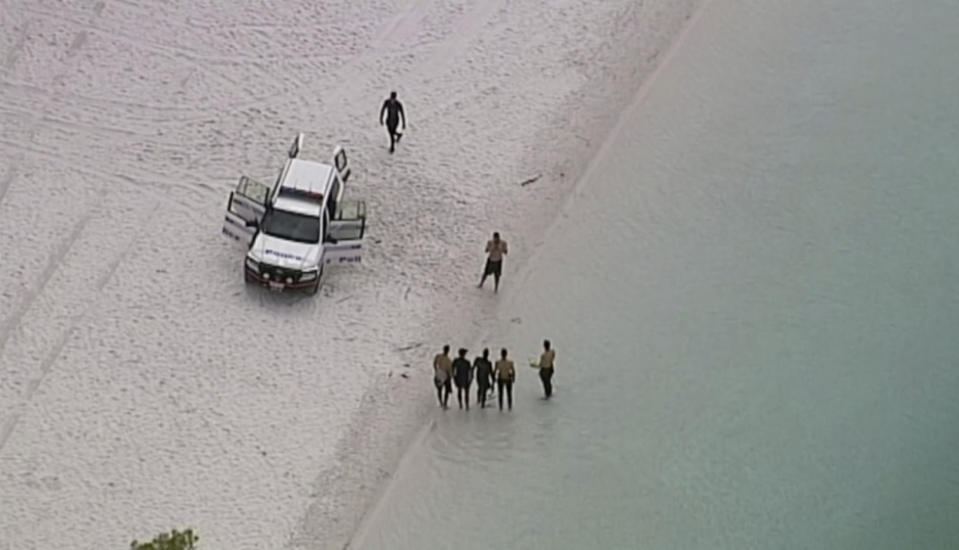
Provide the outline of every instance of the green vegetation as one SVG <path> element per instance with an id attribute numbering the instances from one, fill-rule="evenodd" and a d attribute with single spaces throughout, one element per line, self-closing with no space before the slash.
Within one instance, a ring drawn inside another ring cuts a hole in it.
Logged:
<path id="1" fill-rule="evenodd" d="M 200 538 L 194 534 L 193 529 L 187 529 L 181 532 L 175 529 L 168 533 L 162 533 L 158 535 L 150 542 L 139 542 L 135 540 L 131 543 L 131 550 L 196 550 L 196 543 Z"/>

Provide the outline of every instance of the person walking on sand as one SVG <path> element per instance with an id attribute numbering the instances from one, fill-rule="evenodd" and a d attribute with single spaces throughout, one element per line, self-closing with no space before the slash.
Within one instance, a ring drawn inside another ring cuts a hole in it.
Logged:
<path id="1" fill-rule="evenodd" d="M 473 365 L 475 379 L 478 385 L 477 396 L 477 401 L 483 409 L 486 406 L 487 394 L 494 382 L 492 365 L 489 359 L 489 348 L 484 348 L 482 355 L 475 358 Z"/>
<path id="2" fill-rule="evenodd" d="M 503 394 L 506 393 L 509 411 L 512 409 L 512 387 L 515 380 L 515 369 L 513 361 L 507 358 L 507 349 L 503 348 L 501 351 L 501 359 L 496 362 L 495 369 L 499 394 L 498 397 L 499 409 L 503 410 Z"/>
<path id="3" fill-rule="evenodd" d="M 384 101 L 380 114 L 380 124 L 384 125 L 384 114 L 386 115 L 385 122 L 390 138 L 390 148 L 389 152 L 393 153 L 395 149 L 395 144 L 399 142 L 403 134 L 396 130 L 402 117 L 402 129 L 406 130 L 406 122 L 405 113 L 402 104 L 397 98 L 397 93 L 392 91 L 389 98 Z"/>
<path id="4" fill-rule="evenodd" d="M 444 345 L 442 352 L 437 354 L 434 358 L 433 362 L 434 372 L 434 383 L 436 388 L 439 404 L 443 409 L 448 408 L 448 399 L 451 392 L 452 364 L 448 354 L 450 349 L 450 345 Z"/>
<path id="5" fill-rule="evenodd" d="M 540 378 L 542 382 L 545 395 L 545 399 L 550 399 L 552 392 L 552 377 L 554 372 L 555 354 L 555 350 L 551 348 L 551 343 L 548 339 L 543 342 L 544 351 L 541 355 L 538 363 L 531 362 L 531 366 L 539 369 Z"/>
<path id="6" fill-rule="evenodd" d="M 457 390 L 457 396 L 459 408 L 463 410 L 464 398 L 465 395 L 465 408 L 469 411 L 469 391 L 472 380 L 472 367 L 469 361 L 466 357 L 467 349 L 461 347 L 458 351 L 458 356 L 452 363 L 454 378 Z"/>
<path id="7" fill-rule="evenodd" d="M 487 242 L 486 251 L 488 255 L 484 271 L 479 284 L 477 288 L 482 288 L 488 276 L 493 275 L 494 279 L 494 292 L 498 292 L 498 288 L 502 269 L 503 258 L 508 253 L 508 249 L 506 241 L 501 239 L 499 232 L 494 232 L 491 240 Z"/>

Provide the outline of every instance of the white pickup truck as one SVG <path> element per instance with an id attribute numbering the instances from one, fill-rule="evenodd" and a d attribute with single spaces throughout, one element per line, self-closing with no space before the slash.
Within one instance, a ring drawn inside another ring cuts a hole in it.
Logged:
<path id="1" fill-rule="evenodd" d="M 339 146 L 334 149 L 331 164 L 298 159 L 304 135 L 299 133 L 288 152 L 288 158 L 274 185 L 270 187 L 245 176 L 241 177 L 235 190 L 230 193 L 222 233 L 247 246 L 244 274 L 246 283 L 258 283 L 273 290 L 302 289 L 313 295 L 318 289 L 325 265 L 360 262 L 366 222 L 366 206 L 364 201 L 343 200 L 344 189 L 351 173 L 345 150 Z"/>

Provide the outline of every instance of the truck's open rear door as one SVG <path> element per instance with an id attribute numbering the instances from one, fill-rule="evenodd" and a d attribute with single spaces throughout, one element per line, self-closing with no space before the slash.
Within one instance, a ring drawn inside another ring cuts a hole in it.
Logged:
<path id="1" fill-rule="evenodd" d="M 270 187 L 242 175 L 235 190 L 230 193 L 222 232 L 233 239 L 242 243 L 248 247 L 266 210 Z"/>

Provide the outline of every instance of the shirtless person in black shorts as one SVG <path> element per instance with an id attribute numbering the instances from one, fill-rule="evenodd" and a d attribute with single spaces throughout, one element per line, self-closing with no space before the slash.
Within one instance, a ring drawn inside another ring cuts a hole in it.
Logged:
<path id="1" fill-rule="evenodd" d="M 498 292 L 498 288 L 502 269 L 503 257 L 508 253 L 508 249 L 506 241 L 501 239 L 499 232 L 494 232 L 492 240 L 488 241 L 486 248 L 488 256 L 484 271 L 478 286 L 481 289 L 487 277 L 491 275 L 494 277 L 494 292 Z"/>

